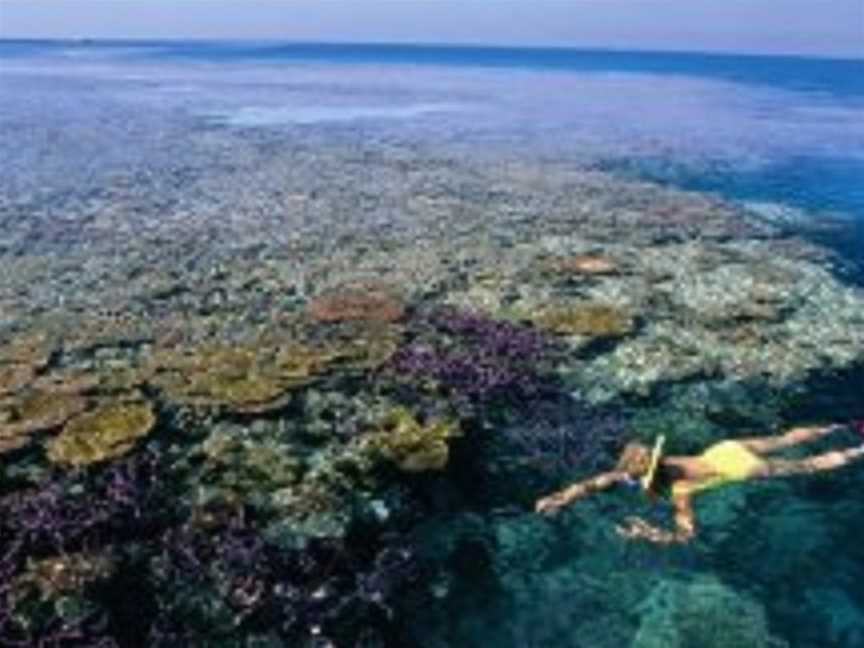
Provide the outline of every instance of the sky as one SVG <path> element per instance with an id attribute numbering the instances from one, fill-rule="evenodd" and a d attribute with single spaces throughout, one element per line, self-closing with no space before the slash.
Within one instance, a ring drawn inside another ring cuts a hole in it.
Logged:
<path id="1" fill-rule="evenodd" d="M 797 54 L 864 58 L 864 0 L 0 0 L 0 38 L 36 37 L 262 39 L 346 42 L 415 42 L 530 45 Z"/>

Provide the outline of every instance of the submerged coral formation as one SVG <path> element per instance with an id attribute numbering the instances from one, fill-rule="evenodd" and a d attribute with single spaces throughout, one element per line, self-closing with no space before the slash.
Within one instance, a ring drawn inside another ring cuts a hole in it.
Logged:
<path id="1" fill-rule="evenodd" d="M 114 566 L 110 556 L 79 552 L 60 556 L 54 556 L 30 562 L 25 573 L 18 579 L 15 585 L 18 590 L 32 585 L 38 592 L 40 597 L 45 600 L 56 599 L 63 594 L 80 592 L 91 583 L 109 578 L 113 571 Z"/>
<path id="2" fill-rule="evenodd" d="M 151 405 L 147 403 L 116 403 L 103 406 L 93 411 L 76 416 L 67 423 L 61 433 L 49 441 L 47 448 L 47 456 L 52 462 L 70 466 L 83 466 L 121 456 L 129 451 L 139 439 L 147 435 L 155 425 L 156 418 Z"/>
<path id="3" fill-rule="evenodd" d="M 287 447 L 271 442 L 255 443 L 220 430 L 214 430 L 202 444 L 201 451 L 205 459 L 202 478 L 206 483 L 217 483 L 230 491 L 244 494 L 265 493 L 292 485 L 297 482 L 301 475 L 302 463 L 298 457 L 292 455 Z"/>
<path id="4" fill-rule="evenodd" d="M 0 402 L 0 453 L 20 448 L 27 444 L 33 434 L 58 428 L 71 418 L 85 410 L 88 403 L 84 397 L 74 393 L 39 391 L 34 391 L 18 398 Z"/>
<path id="5" fill-rule="evenodd" d="M 495 435 L 506 463 L 513 467 L 525 469 L 535 478 L 541 478 L 552 483 L 573 479 L 575 475 L 602 472 L 614 463 L 614 456 L 627 441 L 631 432 L 624 415 L 619 411 L 597 409 L 569 395 L 539 402 L 507 424 Z"/>
<path id="6" fill-rule="evenodd" d="M 771 633 L 763 607 L 757 602 L 744 594 L 735 591 L 713 577 L 702 577 L 690 582 L 662 581 L 640 606 L 641 624 L 632 644 L 632 648 L 685 648 L 689 646 L 698 646 L 706 648 L 738 648 L 744 646 L 755 648 L 786 648 L 789 644 Z"/>
<path id="7" fill-rule="evenodd" d="M 0 346 L 0 366 L 7 364 L 31 366 L 36 369 L 45 368 L 55 350 L 54 345 L 47 335 L 39 333 L 29 335 L 15 337 Z"/>
<path id="8" fill-rule="evenodd" d="M 6 395 L 13 394 L 29 384 L 34 380 L 36 373 L 33 367 L 29 365 L 17 364 L 8 364 L 6 365 L 0 365 L 0 397 Z"/>
<path id="9" fill-rule="evenodd" d="M 616 261 L 609 257 L 597 254 L 583 254 L 567 257 L 555 258 L 545 262 L 544 267 L 548 273 L 566 276 L 583 276 L 587 277 L 594 276 L 613 275 L 619 272 L 619 265 Z"/>
<path id="10" fill-rule="evenodd" d="M 504 399 L 514 401 L 539 395 L 548 387 L 548 379 L 544 378 L 544 363 L 548 361 L 553 345 L 543 334 L 523 325 L 493 319 L 479 314 L 451 309 L 440 309 L 421 317 L 413 324 L 417 329 L 415 341 L 399 350 L 391 360 L 390 367 L 399 380 L 409 381 L 425 389 L 441 390 L 452 396 L 480 400 Z"/>
<path id="11" fill-rule="evenodd" d="M 310 384 L 323 369 L 330 357 L 328 353 L 321 353 L 298 345 L 284 348 L 228 347 L 215 347 L 184 350 L 166 350 L 158 352 L 152 357 L 153 376 L 151 382 L 161 388 L 169 399 L 180 403 L 208 406 L 224 405 L 239 413 L 260 413 L 284 407 L 288 390 Z"/>
<path id="12" fill-rule="evenodd" d="M 440 470 L 446 467 L 449 456 L 449 440 L 460 435 L 459 426 L 452 422 L 437 420 L 420 423 L 406 408 L 394 408 L 381 423 L 377 430 L 363 436 L 360 442 L 364 447 L 371 449 L 393 463 L 402 471 L 412 473 Z"/>
<path id="13" fill-rule="evenodd" d="M 577 335 L 595 338 L 607 338 L 624 336 L 632 332 L 635 326 L 632 314 L 625 310 L 612 305 L 599 303 L 586 303 L 572 306 L 556 306 L 545 308 L 535 316 L 534 320 L 539 327 L 563 335 Z"/>
<path id="14" fill-rule="evenodd" d="M 381 291 L 369 290 L 365 291 L 355 288 L 329 292 L 317 297 L 308 304 L 307 311 L 311 318 L 320 322 L 363 321 L 384 323 L 397 321 L 403 318 L 405 311 L 404 306 L 395 298 Z"/>

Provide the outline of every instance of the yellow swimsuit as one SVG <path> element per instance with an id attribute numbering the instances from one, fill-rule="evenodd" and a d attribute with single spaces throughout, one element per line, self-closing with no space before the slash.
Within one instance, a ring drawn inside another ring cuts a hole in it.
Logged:
<path id="1" fill-rule="evenodd" d="M 732 440 L 726 440 L 711 446 L 700 455 L 700 459 L 714 471 L 717 475 L 698 482 L 679 482 L 673 485 L 673 494 L 688 493 L 693 493 L 710 489 L 733 482 L 745 480 L 754 474 L 763 464 L 763 460 L 746 448 L 742 443 Z"/>

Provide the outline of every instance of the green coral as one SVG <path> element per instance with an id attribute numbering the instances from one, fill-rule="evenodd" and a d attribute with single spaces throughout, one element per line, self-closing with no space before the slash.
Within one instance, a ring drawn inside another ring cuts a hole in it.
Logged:
<path id="1" fill-rule="evenodd" d="M 150 404 L 141 402 L 110 404 L 80 415 L 70 420 L 59 435 L 48 443 L 47 452 L 48 457 L 52 462 L 72 466 L 82 466 L 92 464 L 123 455 L 133 447 L 137 440 L 147 435 L 155 425 L 156 418 Z"/>
<path id="2" fill-rule="evenodd" d="M 449 457 L 449 440 L 460 435 L 458 424 L 442 420 L 434 420 L 421 424 L 406 408 L 398 407 L 392 410 L 379 425 L 376 431 L 366 435 L 363 440 L 365 447 L 394 463 L 402 471 L 412 473 L 437 470 L 442 470 L 447 464 Z"/>

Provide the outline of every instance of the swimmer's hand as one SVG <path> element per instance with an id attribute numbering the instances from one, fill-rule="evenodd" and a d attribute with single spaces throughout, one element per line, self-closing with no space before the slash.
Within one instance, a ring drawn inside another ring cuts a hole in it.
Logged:
<path id="1" fill-rule="evenodd" d="M 568 503 L 567 498 L 563 497 L 561 493 L 556 493 L 537 500 L 535 507 L 535 512 L 543 514 L 553 514 L 562 507 Z"/>
<path id="2" fill-rule="evenodd" d="M 690 538 L 692 534 L 681 534 L 661 529 L 654 526 L 639 517 L 632 516 L 625 519 L 625 524 L 616 525 L 616 532 L 621 536 L 628 539 L 640 539 L 659 544 L 668 544 L 685 542 Z"/>
<path id="3" fill-rule="evenodd" d="M 632 516 L 625 519 L 625 524 L 616 525 L 616 531 L 620 536 L 630 539 L 641 539 L 664 544 L 675 541 L 675 535 L 667 531 L 654 527 L 643 519 L 635 516 Z"/>
<path id="4" fill-rule="evenodd" d="M 623 524 L 616 525 L 616 532 L 621 536 L 630 539 L 634 539 L 646 536 L 655 530 L 651 525 L 641 518 L 635 516 L 631 516 L 626 518 Z"/>

